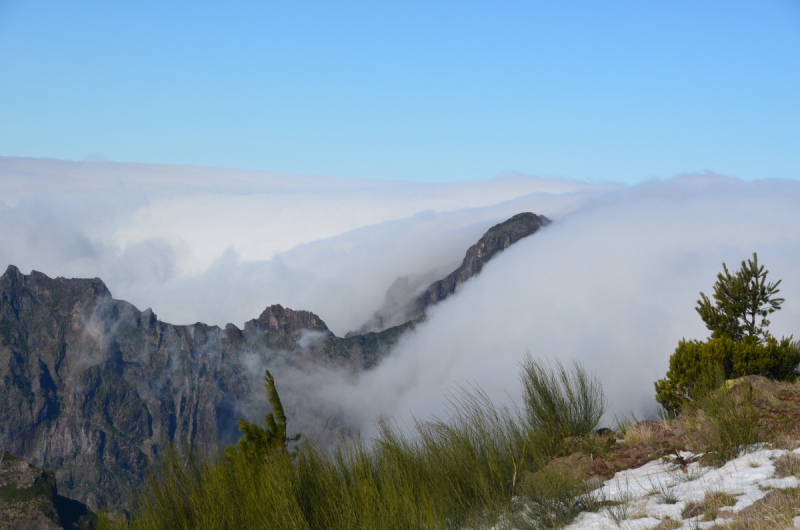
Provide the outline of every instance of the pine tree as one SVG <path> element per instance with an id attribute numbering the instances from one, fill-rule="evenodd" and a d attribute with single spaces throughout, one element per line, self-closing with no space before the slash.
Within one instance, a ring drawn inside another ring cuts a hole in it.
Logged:
<path id="1" fill-rule="evenodd" d="M 247 422 L 244 418 L 240 418 L 237 423 L 242 435 L 236 446 L 228 445 L 226 449 L 226 457 L 232 459 L 237 451 L 249 458 L 258 457 L 264 458 L 276 455 L 288 456 L 288 444 L 299 440 L 301 436 L 300 432 L 292 437 L 287 437 L 286 418 L 282 404 L 274 383 L 274 379 L 270 372 L 265 370 L 265 381 L 268 399 L 272 407 L 272 411 L 265 416 L 265 429 L 254 423 Z"/>
<path id="2" fill-rule="evenodd" d="M 702 292 L 696 309 L 712 334 L 712 338 L 728 337 L 735 342 L 743 342 L 747 337 L 751 341 L 760 342 L 770 336 L 766 328 L 770 323 L 767 316 L 780 309 L 784 299 L 774 296 L 779 292 L 778 285 L 782 282 L 767 283 L 766 279 L 768 272 L 763 265 L 759 266 L 755 251 L 752 260 L 742 261 L 741 269 L 733 275 L 723 262 L 724 273 L 718 274 L 714 287 L 713 302 Z"/>
<path id="3" fill-rule="evenodd" d="M 780 280 L 773 284 L 766 281 L 768 271 L 758 264 L 757 255 L 753 252 L 753 259 L 743 262 L 740 270 L 732 274 L 723 262 L 723 273 L 718 274 L 714 287 L 713 302 L 701 291 L 696 310 L 712 334 L 707 341 L 681 341 L 670 359 L 669 369 L 665 378 L 655 382 L 656 400 L 672 413 L 678 412 L 684 404 L 695 399 L 711 376 L 720 371 L 726 379 L 756 374 L 779 380 L 793 381 L 797 376 L 797 370 L 800 365 L 800 349 L 790 336 L 779 341 L 770 335 L 766 328 L 769 324 L 768 316 L 781 308 L 784 299 L 776 297 Z"/>

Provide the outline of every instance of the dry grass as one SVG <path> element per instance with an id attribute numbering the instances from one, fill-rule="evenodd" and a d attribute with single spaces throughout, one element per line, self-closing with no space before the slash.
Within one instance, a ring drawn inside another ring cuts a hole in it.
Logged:
<path id="1" fill-rule="evenodd" d="M 675 530 L 681 527 L 682 523 L 676 520 L 668 518 L 663 520 L 651 530 Z"/>
<path id="2" fill-rule="evenodd" d="M 655 422 L 643 421 L 644 422 L 639 422 L 629 427 L 626 431 L 624 437 L 624 442 L 628 445 L 634 445 L 640 443 L 652 443 L 655 433 L 655 427 L 651 424 Z"/>
<path id="3" fill-rule="evenodd" d="M 761 500 L 749 507 L 734 515 L 727 527 L 732 530 L 782 530 L 788 528 L 793 528 L 793 518 L 797 515 L 800 508 L 800 492 L 794 488 L 779 490 L 773 490 Z"/>
<path id="4" fill-rule="evenodd" d="M 787 434 L 781 434 L 776 436 L 772 444 L 773 448 L 778 449 L 782 449 L 790 451 L 793 451 L 799 447 L 800 447 L 800 442 L 795 436 L 791 436 Z"/>
<path id="5" fill-rule="evenodd" d="M 698 516 L 703 514 L 705 509 L 702 503 L 691 502 L 687 502 L 687 503 L 681 515 L 682 519 L 686 519 Z"/>
<path id="6" fill-rule="evenodd" d="M 774 463 L 775 467 L 775 478 L 782 478 L 790 476 L 794 476 L 800 479 L 800 457 L 792 452 L 779 457 Z"/>
<path id="7" fill-rule="evenodd" d="M 687 431 L 693 439 L 693 445 L 707 453 L 702 460 L 707 464 L 718 466 L 741 455 L 750 450 L 756 443 L 766 441 L 765 434 L 760 427 L 763 422 L 755 405 L 760 391 L 747 381 L 728 388 L 724 385 L 698 399 L 692 405 L 692 410 L 687 410 L 686 419 Z"/>
<path id="8" fill-rule="evenodd" d="M 709 491 L 705 493 L 703 502 L 704 512 L 704 517 L 703 519 L 707 521 L 716 520 L 720 508 L 724 507 L 733 506 L 736 504 L 736 500 L 731 494 L 720 491 Z"/>
<path id="9" fill-rule="evenodd" d="M 675 504 L 680 501 L 683 493 L 683 490 L 677 486 L 671 486 L 663 482 L 659 482 L 654 484 L 652 483 L 649 491 L 649 495 L 654 496 L 659 503 L 664 504 Z"/>

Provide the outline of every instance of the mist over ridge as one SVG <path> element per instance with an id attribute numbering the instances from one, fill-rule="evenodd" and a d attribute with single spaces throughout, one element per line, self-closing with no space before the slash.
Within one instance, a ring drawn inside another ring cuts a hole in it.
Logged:
<path id="1" fill-rule="evenodd" d="M 400 275 L 450 269 L 463 258 L 463 252 L 491 226 L 521 211 L 568 209 L 586 190 L 605 189 L 615 186 L 513 175 L 484 182 L 457 184 L 369 181 L 184 166 L 160 166 L 106 162 L 75 162 L 0 157 L 0 258 L 27 271 L 35 269 L 54 277 L 101 277 L 115 295 L 143 308 L 151 306 L 169 323 L 243 324 L 271 303 L 304 308 L 321 315 L 335 333 L 343 334 L 363 323 L 378 308 L 389 285 Z"/>
<path id="2" fill-rule="evenodd" d="M 708 335 L 693 307 L 700 291 L 709 292 L 723 261 L 735 266 L 756 251 L 774 279 L 783 279 L 784 309 L 773 316 L 772 333 L 779 336 L 798 332 L 800 289 L 796 265 L 800 256 L 800 182 L 783 180 L 743 181 L 709 173 L 629 186 L 549 180 L 520 176 L 470 184 L 427 185 L 303 177 L 213 169 L 107 163 L 81 163 L 1 158 L 0 258 L 28 272 L 33 268 L 52 276 L 101 277 L 115 297 L 154 311 L 167 322 L 241 325 L 272 303 L 317 313 L 339 337 L 366 321 L 381 304 L 386 290 L 398 276 L 455 268 L 466 250 L 492 225 L 524 210 L 545 215 L 555 223 L 500 254 L 452 297 L 430 311 L 427 320 L 399 343 L 387 360 L 355 381 L 324 370 L 308 375 L 318 396 L 336 405 L 367 433 L 377 414 L 409 418 L 444 414 L 443 396 L 457 384 L 477 383 L 499 402 L 517 397 L 517 364 L 525 350 L 550 358 L 580 360 L 602 379 L 614 411 L 644 413 L 653 406 L 652 382 L 666 372 L 668 358 L 680 338 L 701 338 Z"/>

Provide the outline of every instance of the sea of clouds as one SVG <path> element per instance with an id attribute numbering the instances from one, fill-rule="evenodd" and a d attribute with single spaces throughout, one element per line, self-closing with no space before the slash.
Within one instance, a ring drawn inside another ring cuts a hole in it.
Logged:
<path id="1" fill-rule="evenodd" d="M 518 400 L 517 366 L 525 351 L 542 358 L 580 361 L 601 379 L 614 412 L 644 414 L 654 411 L 653 382 L 666 374 L 669 356 L 681 338 L 705 338 L 708 333 L 694 309 L 700 290 L 709 294 L 723 262 L 734 268 L 755 251 L 786 299 L 783 310 L 771 316 L 774 335 L 800 334 L 800 181 L 787 180 L 742 181 L 710 173 L 625 185 L 510 175 L 483 182 L 438 184 L 341 179 L 195 167 L 0 158 L 0 265 L 15 264 L 26 274 L 35 269 L 51 276 L 103 278 L 114 296 L 143 308 L 152 307 L 160 319 L 174 323 L 242 324 L 273 303 L 314 312 L 340 337 L 364 323 L 383 302 L 386 290 L 398 276 L 456 269 L 466 251 L 489 227 L 523 210 L 545 215 L 555 223 L 501 253 L 451 298 L 429 310 L 428 320 L 401 341 L 378 367 L 354 379 L 323 372 L 308 375 L 318 398 L 335 404 L 367 433 L 380 413 L 406 420 L 446 414 L 444 396 L 458 385 L 478 384 L 496 401 Z"/>

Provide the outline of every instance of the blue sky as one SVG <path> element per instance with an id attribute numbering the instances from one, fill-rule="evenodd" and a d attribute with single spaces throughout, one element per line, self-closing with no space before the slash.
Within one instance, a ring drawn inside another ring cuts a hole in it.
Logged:
<path id="1" fill-rule="evenodd" d="M 634 181 L 707 170 L 745 179 L 800 178 L 800 4 L 797 0 L 605 2 L 235 2 L 0 2 L 0 156 L 45 157 L 73 160 L 104 157 L 114 161 L 201 165 L 347 177 L 450 182 L 486 179 L 511 172 L 587 180 Z"/>

